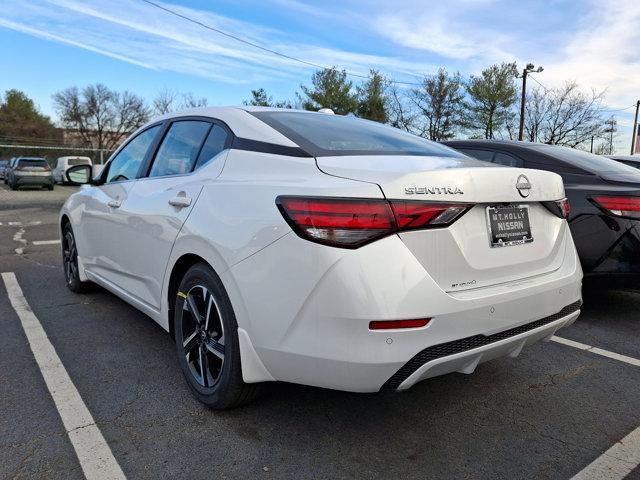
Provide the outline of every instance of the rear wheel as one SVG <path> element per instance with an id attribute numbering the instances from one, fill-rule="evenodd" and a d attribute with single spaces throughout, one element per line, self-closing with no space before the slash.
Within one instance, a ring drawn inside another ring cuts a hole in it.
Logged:
<path id="1" fill-rule="evenodd" d="M 63 265 L 66 282 L 69 289 L 76 293 L 86 292 L 89 287 L 89 283 L 80 281 L 77 254 L 77 247 L 73 231 L 71 226 L 68 222 L 63 228 L 62 237 Z"/>
<path id="2" fill-rule="evenodd" d="M 257 393 L 258 385 L 245 383 L 242 378 L 239 344 L 236 319 L 229 299 L 219 278 L 207 264 L 197 264 L 187 271 L 181 283 L 177 295 L 175 309 L 175 340 L 181 369 L 195 397 L 204 404 L 214 409 L 225 409 L 237 407 L 252 400 Z"/>
<path id="3" fill-rule="evenodd" d="M 53 191 L 54 189 L 54 185 L 52 184 L 47 187 L 49 191 Z"/>
<path id="4" fill-rule="evenodd" d="M 9 183 L 9 185 L 10 189 L 15 191 L 16 189 L 17 191 L 17 185 L 14 183 L 13 182 Z"/>

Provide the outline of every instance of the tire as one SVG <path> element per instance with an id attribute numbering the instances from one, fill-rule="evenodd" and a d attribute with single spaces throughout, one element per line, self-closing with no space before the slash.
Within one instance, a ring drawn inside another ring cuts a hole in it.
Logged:
<path id="1" fill-rule="evenodd" d="M 182 371 L 193 394 L 200 402 L 213 409 L 220 410 L 234 408 L 253 400 L 258 392 L 259 384 L 245 384 L 242 378 L 239 343 L 237 332 L 238 327 L 231 303 L 219 277 L 207 264 L 199 263 L 190 268 L 183 278 L 177 293 L 174 317 L 174 331 L 178 358 Z M 193 314 L 195 309 L 199 314 Z"/>
<path id="2" fill-rule="evenodd" d="M 49 191 L 53 191 L 54 190 L 54 186 L 53 184 L 47 187 Z"/>
<path id="3" fill-rule="evenodd" d="M 79 271 L 77 259 L 77 251 L 75 237 L 71 226 L 68 222 L 63 228 L 62 235 L 62 245 L 63 269 L 67 286 L 73 293 L 82 293 L 87 292 L 90 288 L 90 283 L 81 281 L 79 275 Z"/>
<path id="4" fill-rule="evenodd" d="M 14 183 L 9 183 L 9 186 L 11 190 L 16 191 L 18 188 L 16 184 Z"/>

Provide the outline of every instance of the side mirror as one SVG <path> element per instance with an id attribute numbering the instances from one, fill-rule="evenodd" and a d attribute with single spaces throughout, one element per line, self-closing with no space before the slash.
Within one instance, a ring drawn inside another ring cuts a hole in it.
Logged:
<path id="1" fill-rule="evenodd" d="M 78 185 L 89 184 L 93 183 L 92 178 L 92 165 L 77 165 L 73 166 L 66 170 L 65 175 L 69 183 L 73 185 Z"/>

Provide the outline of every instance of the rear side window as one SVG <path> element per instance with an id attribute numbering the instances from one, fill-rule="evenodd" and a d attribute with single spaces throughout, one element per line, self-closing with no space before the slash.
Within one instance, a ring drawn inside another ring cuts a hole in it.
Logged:
<path id="1" fill-rule="evenodd" d="M 523 167 L 523 161 L 518 158 L 506 153 L 497 152 L 493 160 L 494 163 L 506 166 L 515 167 Z"/>
<path id="2" fill-rule="evenodd" d="M 211 126 L 210 122 L 186 120 L 172 123 L 157 153 L 149 175 L 150 177 L 183 174 L 192 171 L 204 140 Z"/>
<path id="3" fill-rule="evenodd" d="M 226 130 L 218 125 L 214 125 L 211 129 L 208 135 L 198 159 L 195 167 L 196 169 L 208 163 L 212 160 L 221 152 L 225 149 L 229 136 Z"/>
<path id="4" fill-rule="evenodd" d="M 91 164 L 90 160 L 89 159 L 79 158 L 73 158 L 68 160 L 68 162 L 67 162 L 69 166 L 83 165 L 87 165 Z"/>
<path id="5" fill-rule="evenodd" d="M 131 140 L 117 155 L 110 164 L 106 182 L 111 182 L 135 179 L 150 146 L 153 142 L 160 129 L 160 125 L 156 125 L 144 131 Z"/>
<path id="6" fill-rule="evenodd" d="M 455 148 L 459 151 L 473 158 L 484 161 L 491 162 L 493 161 L 494 153 L 493 151 L 473 149 L 461 148 Z"/>

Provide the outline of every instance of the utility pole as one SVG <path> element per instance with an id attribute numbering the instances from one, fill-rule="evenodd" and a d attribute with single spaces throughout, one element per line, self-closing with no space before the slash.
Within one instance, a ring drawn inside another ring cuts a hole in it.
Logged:
<path id="1" fill-rule="evenodd" d="M 594 140 L 594 136 L 591 136 L 591 140 L 590 153 L 593 153 Z"/>
<path id="2" fill-rule="evenodd" d="M 613 139 L 614 133 L 618 132 L 616 127 L 617 123 L 613 115 L 604 124 L 608 126 L 603 130 L 604 133 L 608 133 L 610 134 L 609 145 L 609 149 L 608 154 L 611 155 L 613 154 Z"/>
<path id="3" fill-rule="evenodd" d="M 517 78 L 522 78 L 523 82 L 522 86 L 521 107 L 520 117 L 519 132 L 518 140 L 521 141 L 523 140 L 524 132 L 525 112 L 526 96 L 526 87 L 527 75 L 531 73 L 539 73 L 543 71 L 543 67 L 538 67 L 537 70 L 534 70 L 535 66 L 529 62 L 523 70 L 522 75 L 516 75 Z"/>
<path id="4" fill-rule="evenodd" d="M 636 104 L 635 118 L 634 121 L 632 131 L 631 154 L 632 156 L 635 152 L 635 148 L 637 139 L 638 127 L 638 118 L 640 107 L 640 100 L 638 100 Z"/>

